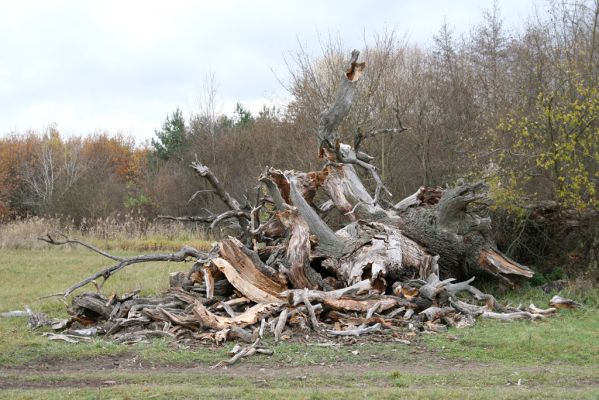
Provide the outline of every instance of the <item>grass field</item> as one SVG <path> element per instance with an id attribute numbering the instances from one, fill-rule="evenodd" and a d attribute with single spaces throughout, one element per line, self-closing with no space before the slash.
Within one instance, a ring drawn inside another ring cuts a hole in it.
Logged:
<path id="1" fill-rule="evenodd" d="M 229 346 L 185 349 L 163 340 L 128 347 L 99 340 L 75 345 L 50 341 L 27 329 L 25 320 L 16 318 L 0 318 L 0 398 L 91 398 L 166 398 L 170 399 L 187 398 L 346 398 L 428 398 L 557 399 L 572 398 L 599 399 L 599 292 L 596 288 L 573 290 L 564 294 L 585 303 L 584 310 L 563 312 L 547 321 L 505 323 L 481 320 L 474 328 L 421 337 L 409 345 L 389 343 L 347 344 L 325 348 L 299 342 L 278 344 L 272 357 L 257 356 L 225 369 L 213 370 L 209 367 L 225 357 Z M 40 296 L 57 292 L 108 264 L 106 259 L 84 250 L 68 248 L 0 249 L 0 311 L 22 309 L 26 303 L 35 311 L 41 311 L 57 317 L 65 315 L 65 305 L 56 298 L 36 300 Z M 145 293 L 155 293 L 168 286 L 168 272 L 188 269 L 189 265 L 177 263 L 133 265 L 107 282 L 104 291 L 124 292 L 140 286 Z M 545 306 L 550 296 L 537 289 L 527 289 L 519 293 L 511 293 L 501 300 L 512 303 L 533 301 L 537 306 Z"/>

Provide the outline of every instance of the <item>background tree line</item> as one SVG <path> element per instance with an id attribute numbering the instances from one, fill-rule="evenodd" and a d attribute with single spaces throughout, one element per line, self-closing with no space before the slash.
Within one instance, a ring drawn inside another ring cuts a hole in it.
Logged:
<path id="1" fill-rule="evenodd" d="M 369 66 L 350 114 L 339 131 L 345 142 L 351 143 L 357 131 L 398 126 L 398 118 L 408 130 L 398 135 L 379 135 L 362 145 L 373 156 L 396 201 L 414 192 L 418 187 L 450 184 L 459 179 L 485 179 L 492 187 L 499 242 L 514 256 L 533 265 L 541 259 L 569 263 L 567 256 L 595 269 L 599 250 L 597 222 L 599 179 L 599 1 L 579 0 L 568 2 L 548 1 L 516 31 L 505 28 L 498 7 L 483 12 L 483 21 L 464 35 L 456 36 L 449 25 L 441 25 L 430 46 L 413 46 L 393 32 L 378 33 L 361 51 Z M 316 56 L 300 47 L 288 60 L 290 79 L 285 85 L 293 100 L 283 109 L 264 109 L 254 116 L 239 103 L 233 115 L 220 115 L 215 108 L 216 90 L 213 77 L 207 80 L 199 109 L 186 119 L 178 108 L 168 116 L 150 144 L 141 147 L 123 136 L 97 135 L 65 138 L 50 127 L 47 132 L 8 136 L 0 140 L 0 216 L 63 214 L 78 220 L 130 210 L 152 217 L 158 214 L 191 215 L 223 207 L 210 192 L 196 192 L 205 189 L 187 166 L 196 156 L 209 165 L 235 196 L 242 197 L 255 188 L 257 175 L 268 165 L 284 169 L 310 170 L 320 168 L 315 135 L 319 114 L 334 96 L 338 79 L 352 46 L 335 37 L 321 42 L 321 54 Z"/>

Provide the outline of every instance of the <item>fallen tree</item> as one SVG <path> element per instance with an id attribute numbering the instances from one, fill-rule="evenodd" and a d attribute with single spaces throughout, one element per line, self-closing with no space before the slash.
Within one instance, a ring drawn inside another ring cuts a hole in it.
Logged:
<path id="1" fill-rule="evenodd" d="M 208 252 L 186 247 L 176 253 L 120 258 L 73 239 L 48 235 L 41 239 L 51 244 L 79 243 L 113 260 L 116 264 L 73 285 L 58 295 L 67 296 L 88 283 L 94 283 L 99 291 L 104 281 L 127 266 L 146 261 L 194 262 L 190 271 L 172 274 L 170 288 L 162 298 L 145 298 L 132 295 L 105 297 L 98 293 L 80 294 L 73 299 L 70 319 L 54 325 L 67 330 L 63 335 L 91 326 L 120 342 L 132 343 L 153 336 L 170 336 L 183 340 L 207 340 L 220 342 L 231 338 L 253 344 L 246 348 L 238 348 L 231 362 L 257 352 L 269 353 L 258 344 L 269 328 L 277 341 L 297 333 L 311 332 L 328 337 L 383 335 L 400 340 L 405 332 L 440 331 L 449 326 L 471 326 L 477 317 L 507 319 L 542 319 L 554 312 L 555 308 L 544 310 L 531 305 L 528 309 L 501 307 L 494 298 L 471 285 L 475 278 L 482 277 L 509 285 L 532 276 L 534 272 L 499 252 L 490 233 L 490 219 L 484 215 L 488 189 L 484 183 L 469 184 L 462 182 L 446 189 L 422 187 L 414 194 L 394 204 L 389 202 L 390 193 L 379 176 L 372 157 L 359 149 L 362 141 L 379 134 L 401 134 L 405 129 L 397 117 L 398 126 L 365 133 L 358 131 L 353 147 L 340 141 L 337 130 L 340 122 L 349 113 L 355 88 L 366 66 L 358 60 L 359 52 L 354 50 L 347 70 L 342 77 L 335 101 L 322 113 L 318 130 L 319 154 L 324 164 L 321 170 L 309 172 L 283 171 L 268 166 L 261 174 L 255 201 L 240 201 L 231 196 L 209 167 L 195 159 L 190 168 L 206 181 L 229 209 L 220 215 L 163 218 L 209 223 L 212 228 L 226 220 L 235 220 L 240 236 L 221 240 Z M 360 178 L 362 171 L 376 184 L 372 196 Z"/>

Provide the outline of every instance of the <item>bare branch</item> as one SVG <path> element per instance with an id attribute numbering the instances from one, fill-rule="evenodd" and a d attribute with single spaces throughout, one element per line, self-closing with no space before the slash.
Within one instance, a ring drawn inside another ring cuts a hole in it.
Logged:
<path id="1" fill-rule="evenodd" d="M 223 213 L 215 217 L 210 226 L 210 229 L 214 229 L 218 224 L 227 219 L 232 218 L 236 218 L 239 220 L 250 220 L 251 216 L 249 212 L 235 210 L 231 210 Z"/>
<path id="2" fill-rule="evenodd" d="M 93 251 L 120 262 L 112 266 L 94 274 L 83 280 L 71 286 L 62 293 L 58 293 L 50 296 L 60 296 L 67 297 L 75 290 L 95 281 L 97 278 L 103 278 L 102 282 L 97 288 L 101 288 L 106 280 L 120 270 L 129 265 L 146 262 L 166 261 L 183 262 L 190 257 L 207 262 L 209 258 L 208 254 L 188 246 L 185 246 L 175 253 L 165 254 L 158 254 L 142 255 L 126 258 L 122 258 L 111 255 L 103 251 L 85 243 L 75 239 L 70 239 L 62 241 L 55 241 L 50 235 L 39 239 L 55 245 L 63 245 L 69 243 L 75 243 L 80 244 Z"/>
<path id="3" fill-rule="evenodd" d="M 375 325 L 368 327 L 361 326 L 357 328 L 343 331 L 329 330 L 326 332 L 330 335 L 337 336 L 358 336 L 369 333 L 381 331 L 382 327 L 380 323 L 376 323 Z"/>
<path id="4" fill-rule="evenodd" d="M 194 193 L 189 199 L 187 203 L 189 204 L 190 203 L 199 195 L 205 193 L 215 193 L 215 191 L 213 190 L 208 189 L 204 190 L 199 190 Z"/>
<path id="5" fill-rule="evenodd" d="M 196 216 L 179 216 L 181 217 L 166 215 L 159 215 L 155 218 L 157 219 L 161 219 L 177 221 L 184 222 L 196 222 L 207 223 L 211 223 L 218 217 L 215 215 L 211 215 L 206 217 Z"/>
<path id="6" fill-rule="evenodd" d="M 77 239 L 73 239 L 68 237 L 62 233 L 57 232 L 58 235 L 64 238 L 64 240 L 57 240 L 53 238 L 50 234 L 46 234 L 46 236 L 40 237 L 37 239 L 53 245 L 78 244 L 106 257 L 115 261 L 122 261 L 123 258 L 110 254 L 92 245 Z"/>
<path id="7" fill-rule="evenodd" d="M 241 208 L 237 200 L 234 199 L 224 188 L 218 179 L 210 169 L 205 165 L 196 159 L 196 161 L 192 162 L 191 167 L 198 175 L 208 180 L 214 190 L 224 203 L 232 210 L 240 210 Z"/>

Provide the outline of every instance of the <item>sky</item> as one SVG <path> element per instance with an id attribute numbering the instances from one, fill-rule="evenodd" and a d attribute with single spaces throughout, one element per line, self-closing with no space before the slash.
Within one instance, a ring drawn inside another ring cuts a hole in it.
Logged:
<path id="1" fill-rule="evenodd" d="M 52 124 L 64 135 L 84 135 L 99 132 L 118 133 L 135 137 L 140 143 L 151 138 L 169 113 L 180 107 L 186 117 L 197 112 L 207 78 L 212 75 L 217 90 L 216 105 L 219 112 L 230 114 L 238 101 L 255 113 L 265 105 L 282 105 L 289 99 L 281 81 L 285 82 L 289 75 L 285 60 L 302 45 L 311 55 L 321 55 L 319 40 L 330 35 L 338 35 L 346 46 L 359 49 L 377 33 L 393 29 L 401 36 L 406 35 L 409 43 L 427 45 L 445 20 L 456 34 L 464 33 L 481 20 L 481 11 L 492 7 L 492 0 L 399 0 L 327 1 L 323 0 L 179 1 L 93 1 L 89 0 L 55 1 L 0 0 L 0 136 L 32 130 L 42 132 Z M 506 27 L 517 27 L 539 4 L 533 0 L 497 0 Z"/>

